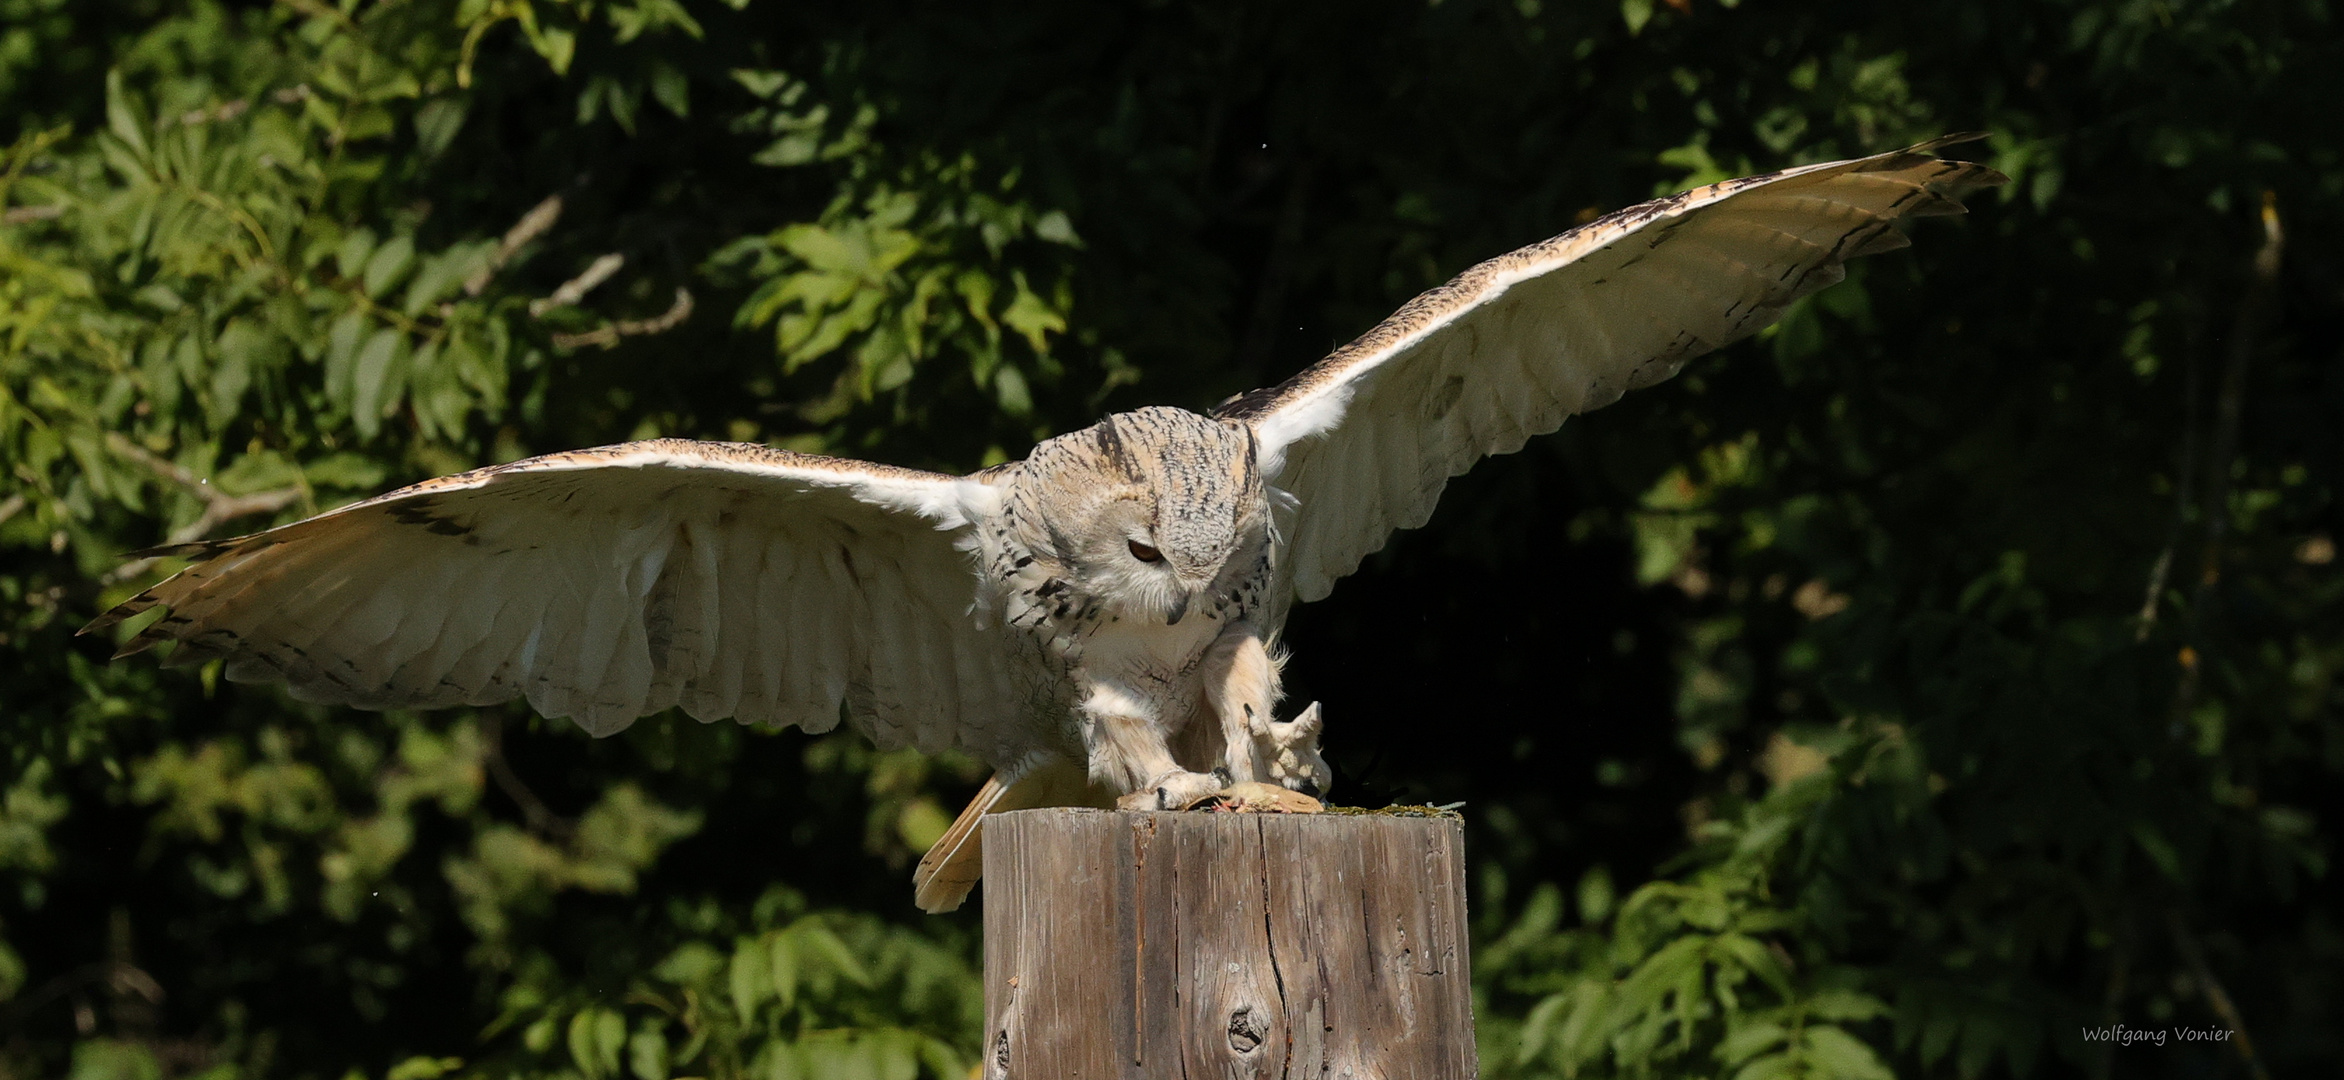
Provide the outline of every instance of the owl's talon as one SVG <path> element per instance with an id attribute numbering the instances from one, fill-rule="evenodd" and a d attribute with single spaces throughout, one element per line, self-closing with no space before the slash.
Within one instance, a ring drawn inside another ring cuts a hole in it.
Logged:
<path id="1" fill-rule="evenodd" d="M 1125 810 L 1179 810 L 1212 795 L 1227 785 L 1211 774 L 1175 770 L 1157 778 L 1154 782 L 1118 799 L 1118 808 Z"/>
<path id="2" fill-rule="evenodd" d="M 1285 721 L 1273 721 L 1273 730 L 1267 744 L 1261 747 L 1269 780 L 1286 789 L 1316 799 L 1323 799 L 1333 783 L 1331 769 L 1319 752 L 1319 735 L 1324 727 L 1320 702 L 1313 702 Z"/>

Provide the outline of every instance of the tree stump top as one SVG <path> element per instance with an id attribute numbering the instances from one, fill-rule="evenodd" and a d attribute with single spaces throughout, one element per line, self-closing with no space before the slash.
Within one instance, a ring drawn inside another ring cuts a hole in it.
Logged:
<path id="1" fill-rule="evenodd" d="M 984 823 L 987 1078 L 1205 1077 L 1470 1077 L 1475 1075 L 1460 822 L 1456 818 L 1373 814 L 1142 813 L 1057 809 L 1001 813 Z"/>

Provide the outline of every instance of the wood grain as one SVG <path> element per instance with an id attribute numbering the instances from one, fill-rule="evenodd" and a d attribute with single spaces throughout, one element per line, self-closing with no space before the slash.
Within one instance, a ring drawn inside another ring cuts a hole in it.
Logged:
<path id="1" fill-rule="evenodd" d="M 1476 1076 L 1466 930 L 1461 825 L 1454 817 L 1126 812 L 1050 808 L 995 815 L 984 824 L 986 1039 L 985 1077 L 1005 1080 L 1190 1077 L 1466 1078 Z"/>

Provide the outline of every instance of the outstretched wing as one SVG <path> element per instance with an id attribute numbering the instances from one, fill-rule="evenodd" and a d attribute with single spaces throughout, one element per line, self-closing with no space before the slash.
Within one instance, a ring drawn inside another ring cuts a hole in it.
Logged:
<path id="1" fill-rule="evenodd" d="M 678 705 L 693 716 L 830 730 L 845 712 L 882 746 L 961 747 L 991 760 L 1031 722 L 1008 676 L 998 633 L 979 630 L 969 615 L 974 573 L 955 541 L 991 490 L 976 481 L 739 444 L 656 440 L 541 457 L 434 480 L 252 536 L 156 550 L 194 564 L 99 617 L 84 632 L 105 628 L 158 605 L 171 610 L 127 643 L 124 655 L 176 640 L 175 664 L 222 659 L 231 680 L 286 681 L 301 699 L 374 708 L 484 705 L 524 697 L 546 717 L 570 717 L 596 736 L 619 731 L 638 717 Z"/>
<path id="2" fill-rule="evenodd" d="M 1281 577 L 1303 601 L 1319 599 L 1398 529 L 1425 523 L 1447 481 L 1486 456 L 1513 452 L 1569 417 L 1671 376 L 1691 357 L 1727 344 L 1775 321 L 1790 302 L 1843 278 L 1843 261 L 1908 245 L 1894 224 L 1901 218 L 1960 213 L 1963 195 L 2007 180 L 1984 165 L 1936 158 L 1927 151 L 1980 136 L 1962 134 L 1875 156 L 1732 180 L 1626 209 L 1541 243 L 1477 265 L 1451 282 L 1418 297 L 1361 337 L 1281 385 L 1243 395 L 1216 412 L 1252 424 L 1272 483 L 1299 500 L 1299 510 L 1281 522 Z"/>

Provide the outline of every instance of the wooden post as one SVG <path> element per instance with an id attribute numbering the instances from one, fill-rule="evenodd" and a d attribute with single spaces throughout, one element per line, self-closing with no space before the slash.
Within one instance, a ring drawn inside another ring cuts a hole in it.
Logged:
<path id="1" fill-rule="evenodd" d="M 1454 815 L 1151 813 L 1050 808 L 987 817 L 983 827 L 986 1014 L 984 1076 L 991 1080 L 1079 1080 L 1225 1077 L 1461 1080 L 1477 1075 L 1471 1008 L 1461 827 Z"/>

